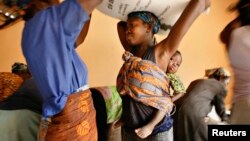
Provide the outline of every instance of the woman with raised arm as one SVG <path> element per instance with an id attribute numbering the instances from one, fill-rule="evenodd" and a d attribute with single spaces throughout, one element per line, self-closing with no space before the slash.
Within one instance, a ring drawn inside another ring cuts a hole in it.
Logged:
<path id="1" fill-rule="evenodd" d="M 170 59 L 177 50 L 182 39 L 194 21 L 210 4 L 210 0 L 191 0 L 184 10 L 182 14 L 172 28 L 169 34 L 165 39 L 158 43 L 156 43 L 154 36 L 158 31 L 160 26 L 160 21 L 153 13 L 146 11 L 138 11 L 128 14 L 128 18 L 127 22 L 118 22 L 118 33 L 122 44 L 125 50 L 131 52 L 134 56 L 142 58 L 144 60 L 152 61 L 159 69 L 152 67 L 158 71 L 163 71 L 158 74 L 164 73 L 162 76 L 164 77 Z M 127 85 L 123 78 L 130 78 L 126 77 L 126 73 L 131 71 L 123 69 L 133 69 L 125 64 L 121 70 L 118 77 L 118 89 L 123 100 L 123 111 L 122 120 L 123 124 L 122 129 L 123 140 L 131 141 L 144 139 L 157 141 L 160 140 L 172 140 L 172 133 L 167 132 L 172 121 L 165 115 L 170 113 L 172 104 L 168 103 L 170 97 L 165 95 L 166 101 L 154 97 L 150 107 L 147 102 L 143 103 L 143 98 L 148 97 L 144 92 L 142 97 L 136 99 L 134 92 L 137 90 L 132 91 L 128 89 L 133 87 Z M 132 60 L 127 58 L 129 56 L 127 52 L 125 55 L 125 60 Z M 161 102 L 170 104 L 168 106 L 160 104 Z M 168 85 L 167 81 L 163 81 L 164 85 Z M 159 91 L 163 93 L 168 91 L 163 92 L 161 88 Z M 133 64 L 132 62 L 128 62 L 128 64 Z M 158 90 L 157 86 L 153 86 Z M 165 98 L 161 94 L 161 98 Z"/>

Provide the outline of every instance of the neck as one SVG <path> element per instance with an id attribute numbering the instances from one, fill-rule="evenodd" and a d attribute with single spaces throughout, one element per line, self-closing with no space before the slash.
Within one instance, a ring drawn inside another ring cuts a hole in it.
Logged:
<path id="1" fill-rule="evenodd" d="M 140 45 L 136 46 L 136 50 L 134 54 L 135 56 L 139 57 L 143 57 L 143 56 L 149 47 L 151 47 L 155 46 L 155 41 L 154 37 L 149 40 L 147 41 L 149 42 L 146 42 Z"/>

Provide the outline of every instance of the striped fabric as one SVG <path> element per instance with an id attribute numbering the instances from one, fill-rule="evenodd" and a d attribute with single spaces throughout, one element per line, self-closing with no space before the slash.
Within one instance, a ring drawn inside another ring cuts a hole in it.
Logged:
<path id="1" fill-rule="evenodd" d="M 150 61 L 146 60 L 142 60 L 141 58 L 135 57 L 130 53 L 126 51 L 123 55 L 123 59 L 125 62 L 119 72 L 117 79 L 117 89 L 121 96 L 128 95 L 134 99 L 143 103 L 146 105 L 151 106 L 157 109 L 165 111 L 168 113 L 170 113 L 173 107 L 173 103 L 171 100 L 169 93 L 169 81 L 164 71 L 159 68 L 156 64 Z"/>

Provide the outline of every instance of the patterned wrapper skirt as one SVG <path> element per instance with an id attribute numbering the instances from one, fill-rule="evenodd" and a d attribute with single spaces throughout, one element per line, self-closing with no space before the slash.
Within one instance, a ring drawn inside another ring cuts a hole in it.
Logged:
<path id="1" fill-rule="evenodd" d="M 8 72 L 0 72 L 0 101 L 2 101 L 6 99 L 10 96 L 20 87 L 23 82 L 23 79 L 19 76 L 16 74 Z"/>
<path id="2" fill-rule="evenodd" d="M 63 141 L 97 141 L 97 137 L 96 116 L 96 112 L 94 108 L 90 90 L 85 90 L 87 91 L 80 92 L 69 96 L 65 107 L 62 112 L 56 115 L 51 118 L 51 122 L 48 127 L 47 135 L 45 140 L 48 141 L 56 141 L 54 140 Z"/>

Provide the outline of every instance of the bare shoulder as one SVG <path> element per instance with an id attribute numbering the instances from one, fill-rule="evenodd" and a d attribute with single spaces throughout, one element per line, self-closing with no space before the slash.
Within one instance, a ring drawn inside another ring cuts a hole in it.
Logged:
<path id="1" fill-rule="evenodd" d="M 226 25 L 226 26 L 222 31 L 220 34 L 220 39 L 222 42 L 223 43 L 228 47 L 228 45 L 230 40 L 230 36 L 233 30 L 241 26 L 241 23 L 239 19 L 237 18 L 235 19 Z"/>

